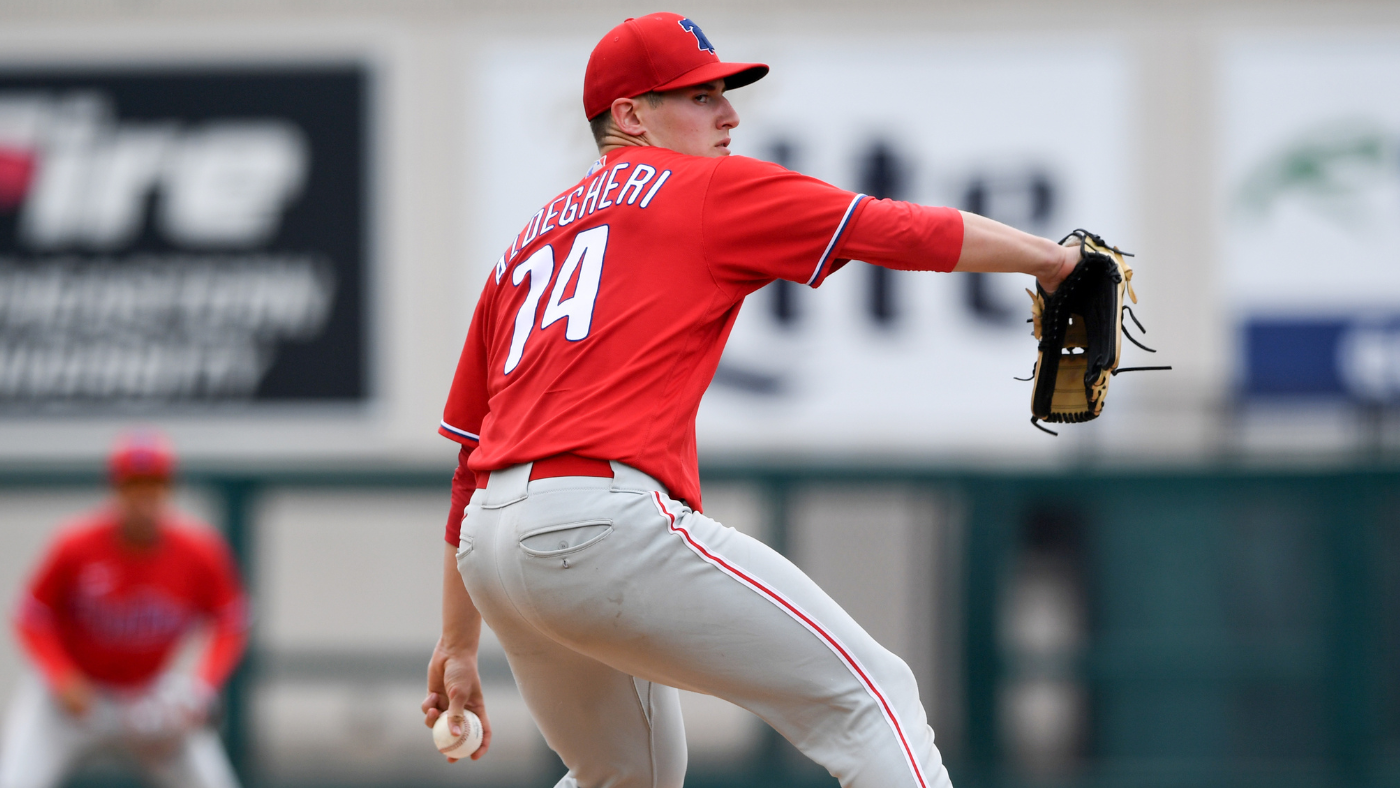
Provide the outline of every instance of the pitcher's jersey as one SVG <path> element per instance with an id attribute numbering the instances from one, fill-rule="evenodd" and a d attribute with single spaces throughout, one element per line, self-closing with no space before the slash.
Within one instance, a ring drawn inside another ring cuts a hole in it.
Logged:
<path id="1" fill-rule="evenodd" d="M 630 465 L 656 478 L 677 498 L 701 508 L 694 420 L 745 295 L 779 278 L 815 287 L 847 260 L 842 255 L 851 228 L 872 199 L 746 156 L 694 157 L 655 147 L 627 147 L 607 153 L 581 182 L 541 208 L 516 237 L 489 275 L 474 313 L 439 430 L 446 437 L 475 448 L 469 460 L 473 471 L 490 471 L 567 452 Z M 898 204 L 903 209 L 921 209 L 925 263 L 913 267 L 948 270 L 956 263 L 962 240 L 961 216 L 955 211 Z M 938 249 L 928 256 L 929 237 Z"/>

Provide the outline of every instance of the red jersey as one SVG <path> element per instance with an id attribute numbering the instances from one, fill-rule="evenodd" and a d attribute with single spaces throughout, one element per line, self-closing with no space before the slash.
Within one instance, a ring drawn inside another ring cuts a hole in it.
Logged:
<path id="1" fill-rule="evenodd" d="M 746 156 L 694 157 L 655 147 L 625 147 L 606 154 L 583 180 L 545 205 L 525 226 L 491 272 L 476 307 L 439 430 L 441 434 L 470 448 L 469 467 L 484 472 L 564 453 L 623 462 L 656 478 L 673 496 L 701 509 L 694 420 L 745 296 L 779 278 L 816 287 L 851 257 L 899 268 L 948 271 L 956 265 L 962 247 L 962 221 L 958 211 L 869 198 Z"/>
<path id="2" fill-rule="evenodd" d="M 216 690 L 231 673 L 241 655 L 246 638 L 247 622 L 246 603 L 229 549 L 211 528 L 172 517 L 161 523 L 159 540 L 148 548 L 133 547 L 120 539 L 116 513 L 103 509 L 63 530 L 56 538 L 30 582 L 17 614 L 17 630 L 31 657 L 53 685 L 58 687 L 75 672 L 104 683 L 122 686 L 142 685 L 156 676 L 183 635 L 204 618 L 214 621 L 215 635 L 199 667 L 197 676 Z"/>

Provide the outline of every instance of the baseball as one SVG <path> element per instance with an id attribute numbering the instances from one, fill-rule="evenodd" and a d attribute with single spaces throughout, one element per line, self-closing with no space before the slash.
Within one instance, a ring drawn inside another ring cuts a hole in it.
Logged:
<path id="1" fill-rule="evenodd" d="M 482 744 L 483 728 L 479 718 L 472 711 L 462 710 L 462 736 L 453 736 L 450 729 L 450 716 L 445 713 L 439 717 L 433 728 L 433 737 L 436 747 L 447 757 L 461 759 L 470 757 Z"/>

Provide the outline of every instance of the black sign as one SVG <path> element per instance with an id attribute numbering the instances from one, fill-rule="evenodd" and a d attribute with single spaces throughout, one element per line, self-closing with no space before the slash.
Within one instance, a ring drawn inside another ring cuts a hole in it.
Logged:
<path id="1" fill-rule="evenodd" d="M 0 74 L 0 408 L 10 412 L 178 404 L 355 402 L 366 398 L 366 76 L 359 67 L 110 71 L 14 71 Z"/>

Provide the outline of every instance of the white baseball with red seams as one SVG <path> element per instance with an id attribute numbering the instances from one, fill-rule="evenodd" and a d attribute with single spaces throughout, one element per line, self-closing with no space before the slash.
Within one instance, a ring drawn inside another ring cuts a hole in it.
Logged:
<path id="1" fill-rule="evenodd" d="M 444 712 L 435 723 L 432 731 L 434 742 L 440 752 L 447 757 L 457 759 L 469 758 L 481 745 L 483 738 L 483 727 L 478 716 L 469 710 L 463 710 L 460 716 Z M 451 730 L 451 724 L 454 718 L 460 723 L 460 734 L 454 735 Z"/>

